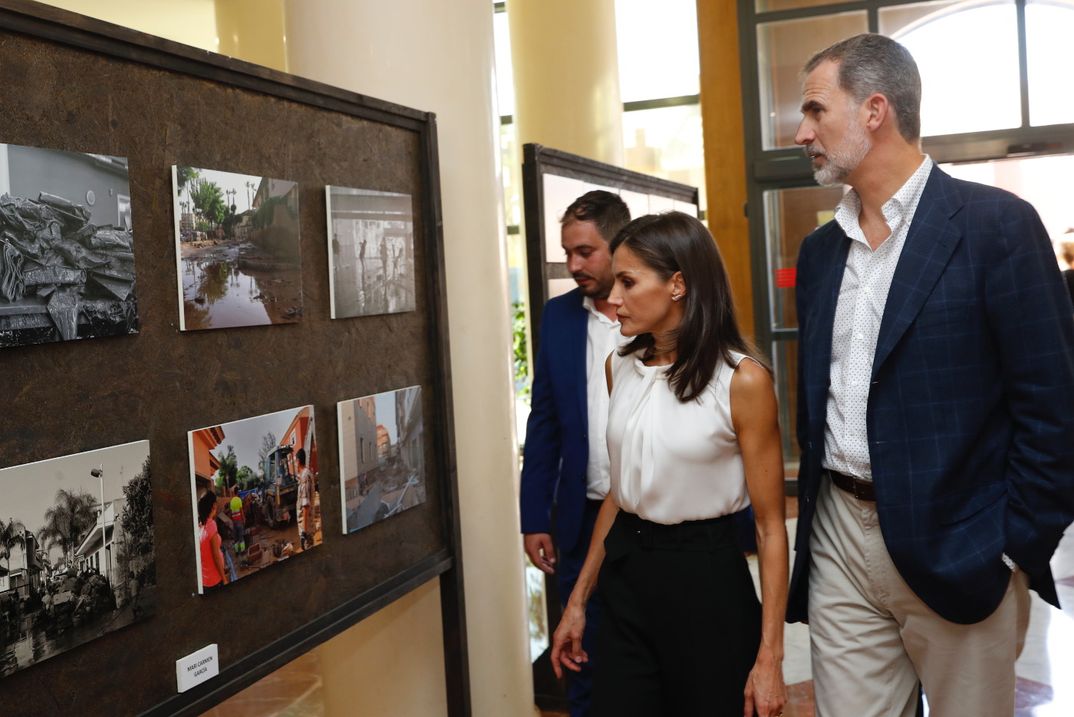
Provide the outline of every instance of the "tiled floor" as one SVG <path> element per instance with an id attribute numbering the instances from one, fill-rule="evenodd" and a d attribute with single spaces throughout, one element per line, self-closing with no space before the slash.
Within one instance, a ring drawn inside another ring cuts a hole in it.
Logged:
<path id="1" fill-rule="evenodd" d="M 202 715 L 202 717 L 326 717 L 321 690 L 320 664 L 317 650 L 301 656 Z"/>

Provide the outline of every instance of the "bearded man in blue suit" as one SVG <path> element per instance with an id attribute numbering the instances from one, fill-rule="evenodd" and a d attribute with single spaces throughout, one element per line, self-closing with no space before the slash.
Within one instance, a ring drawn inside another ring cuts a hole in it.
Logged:
<path id="1" fill-rule="evenodd" d="M 606 301 L 614 282 L 608 243 L 630 219 L 629 210 L 619 195 L 596 189 L 579 197 L 566 210 L 561 221 L 561 242 L 567 258 L 567 268 L 578 285 L 574 290 L 550 300 L 543 309 L 521 480 L 521 525 L 526 553 L 535 566 L 549 574 L 556 573 L 560 599 L 565 604 L 572 591 L 588 549 L 597 512 L 609 486 L 609 461 L 606 440 L 608 397 L 604 370 L 605 358 L 623 342 L 614 308 Z M 580 673 L 568 674 L 568 697 L 571 717 L 584 717 L 588 714 L 591 672 L 597 661 L 592 638 L 600 622 L 599 600 L 589 600 L 583 645 L 590 658 Z M 556 537 L 552 537 L 553 512 Z"/>
<path id="2" fill-rule="evenodd" d="M 913 716 L 920 683 L 934 715 L 1011 716 L 1014 708 L 1014 665 L 1027 629 L 1030 587 L 1055 605 L 1058 601 L 1048 563 L 1064 530 L 1074 519 L 1074 320 L 1048 237 L 1033 207 L 1008 192 L 948 177 L 920 149 L 920 76 L 906 48 L 883 36 L 867 34 L 847 39 L 815 55 L 804 68 L 802 119 L 796 138 L 812 159 L 816 180 L 823 185 L 850 185 L 832 220 L 805 239 L 798 260 L 797 304 L 799 324 L 798 435 L 801 451 L 798 532 L 787 619 L 809 621 L 818 716 Z"/>

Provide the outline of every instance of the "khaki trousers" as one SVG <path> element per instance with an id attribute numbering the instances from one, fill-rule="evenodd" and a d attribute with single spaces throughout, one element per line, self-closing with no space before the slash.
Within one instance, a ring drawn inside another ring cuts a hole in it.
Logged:
<path id="1" fill-rule="evenodd" d="M 1028 624 L 1030 602 L 1025 574 L 1016 570 L 1002 601 L 993 614 L 977 624 L 963 625 L 946 621 L 922 602 L 904 582 L 884 546 L 875 503 L 859 500 L 825 480 L 820 487 L 810 546 L 812 555 L 808 611 L 817 717 L 915 717 L 919 681 L 924 690 L 932 717 L 1011 717 L 1014 710 L 1015 682 L 1014 664 L 1023 644 Z"/>

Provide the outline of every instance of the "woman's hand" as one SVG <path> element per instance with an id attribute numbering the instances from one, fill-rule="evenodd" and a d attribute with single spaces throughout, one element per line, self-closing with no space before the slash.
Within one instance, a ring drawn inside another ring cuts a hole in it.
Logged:
<path id="1" fill-rule="evenodd" d="M 760 717 L 781 717 L 786 701 L 786 693 L 782 671 L 782 662 L 774 656 L 769 650 L 762 646 L 754 666 L 750 673 L 746 683 L 744 717 L 754 717 L 755 713 Z"/>
<path id="2" fill-rule="evenodd" d="M 588 662 L 588 656 L 582 647 L 582 638 L 586 621 L 584 608 L 580 607 L 572 602 L 568 602 L 553 636 L 551 656 L 552 666 L 557 678 L 562 678 L 564 674 L 563 667 L 576 672 L 581 670 L 580 664 Z"/>

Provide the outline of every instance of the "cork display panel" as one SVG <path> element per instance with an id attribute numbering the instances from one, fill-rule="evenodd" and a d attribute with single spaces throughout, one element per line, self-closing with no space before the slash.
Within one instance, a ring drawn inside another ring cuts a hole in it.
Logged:
<path id="1" fill-rule="evenodd" d="M 169 68 L 34 35 L 0 28 L 0 86 L 5 88 L 0 124 L 0 143 L 128 158 L 139 324 L 137 334 L 0 349 L 0 380 L 5 398 L 0 441 L 0 468 L 137 441 L 150 441 L 157 596 L 154 616 L 0 678 L 0 700 L 5 714 L 65 715 L 183 712 L 176 696 L 175 660 L 216 642 L 222 674 L 251 656 L 299 642 L 307 625 L 345 604 L 386 599 L 378 589 L 421 565 L 443 573 L 454 544 L 450 489 L 454 468 L 445 440 L 451 436 L 443 318 L 442 275 L 435 176 L 435 134 L 430 148 L 431 115 L 402 110 L 396 122 L 386 104 L 373 101 L 368 112 L 335 110 L 339 95 L 318 105 L 232 83 L 223 61 L 214 60 L 220 77 L 190 49 Z M 210 594 L 198 595 L 187 431 L 306 404 L 314 410 L 322 544 Z M 287 178 L 299 184 L 302 313 L 293 323 L 180 333 L 171 165 L 216 167 L 251 175 Z M 414 311 L 331 320 L 325 196 L 326 184 L 410 195 L 414 202 Z M 412 386 L 421 386 L 425 501 L 346 536 L 342 520 L 336 402 Z"/>

